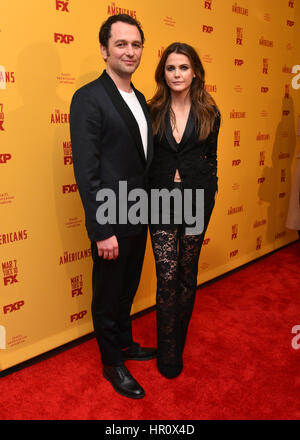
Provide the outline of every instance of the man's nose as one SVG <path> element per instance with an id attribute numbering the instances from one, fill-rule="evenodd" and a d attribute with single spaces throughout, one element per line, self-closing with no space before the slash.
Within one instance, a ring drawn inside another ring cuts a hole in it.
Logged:
<path id="1" fill-rule="evenodd" d="M 126 47 L 126 54 L 130 56 L 133 56 L 134 54 L 134 50 L 131 44 L 128 44 Z"/>

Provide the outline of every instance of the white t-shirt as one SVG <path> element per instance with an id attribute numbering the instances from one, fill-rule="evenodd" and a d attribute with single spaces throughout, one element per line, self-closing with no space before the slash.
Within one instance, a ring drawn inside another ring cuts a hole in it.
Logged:
<path id="1" fill-rule="evenodd" d="M 147 145 L 148 131 L 148 127 L 146 119 L 144 113 L 140 104 L 133 90 L 131 93 L 130 93 L 122 91 L 123 90 L 118 89 L 121 95 L 132 112 L 138 124 L 145 153 L 145 157 L 147 157 Z"/>

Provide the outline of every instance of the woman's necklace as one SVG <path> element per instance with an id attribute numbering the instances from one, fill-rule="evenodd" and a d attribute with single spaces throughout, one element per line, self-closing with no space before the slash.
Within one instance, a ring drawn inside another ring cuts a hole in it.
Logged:
<path id="1" fill-rule="evenodd" d="M 173 116 L 174 114 L 173 129 L 173 135 L 177 143 L 180 143 L 182 139 L 184 131 L 184 127 L 186 126 L 187 122 L 188 115 L 190 110 L 190 105 L 186 107 L 183 112 L 182 115 L 184 117 L 185 123 L 182 133 L 179 131 L 176 120 L 176 114 L 173 108 L 172 107 Z"/>
<path id="2" fill-rule="evenodd" d="M 177 143 L 180 143 L 182 138 L 182 135 L 180 135 L 179 130 L 178 130 L 176 122 L 175 121 L 174 129 L 175 133 L 173 133 L 174 136 Z"/>

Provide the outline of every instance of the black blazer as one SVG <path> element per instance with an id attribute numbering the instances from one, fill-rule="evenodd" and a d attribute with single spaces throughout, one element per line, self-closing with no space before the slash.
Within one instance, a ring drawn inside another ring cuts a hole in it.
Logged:
<path id="1" fill-rule="evenodd" d="M 96 219 L 96 213 L 100 203 L 96 199 L 97 192 L 103 188 L 109 188 L 113 190 L 116 196 L 116 207 L 119 207 L 119 180 L 126 180 L 128 185 L 128 192 L 132 189 L 138 188 L 147 189 L 147 175 L 153 155 L 153 143 L 151 123 L 149 118 L 147 106 L 144 96 L 131 85 L 143 109 L 148 125 L 148 136 L 147 159 L 145 155 L 138 125 L 131 111 L 122 97 L 112 79 L 104 70 L 101 76 L 96 80 L 85 85 L 76 91 L 72 99 L 70 111 L 70 125 L 74 172 L 79 191 L 85 211 L 86 226 L 89 238 L 93 241 L 103 240 L 113 235 L 118 237 L 139 234 L 143 225 L 119 224 L 117 211 L 117 224 L 100 225 Z M 133 202 L 128 204 L 128 211 Z"/>
<path id="2" fill-rule="evenodd" d="M 216 107 L 216 116 L 213 129 L 206 140 L 199 141 L 195 128 L 194 113 L 190 111 L 184 134 L 180 143 L 176 142 L 172 132 L 169 111 L 166 117 L 166 129 L 161 139 L 158 135 L 154 135 L 154 158 L 151 165 L 149 175 L 149 190 L 167 188 L 170 192 L 174 187 L 174 177 L 177 168 L 181 178 L 181 188 L 192 190 L 193 215 L 196 215 L 197 202 L 196 193 L 196 189 L 204 189 L 204 231 L 207 228 L 214 205 L 215 194 L 217 190 L 217 142 L 220 123 L 220 114 Z M 159 219 L 154 222 L 151 216 L 149 220 L 152 232 L 156 229 L 168 229 L 174 225 L 174 207 L 172 201 L 170 206 L 160 203 L 158 208 L 152 205 L 152 198 L 149 198 L 150 202 L 149 212 L 157 211 Z M 163 220 L 163 213 L 170 212 L 170 222 L 166 225 Z M 184 219 L 184 211 L 182 211 L 183 219 Z M 185 196 L 183 192 L 183 201 Z"/>
<path id="3" fill-rule="evenodd" d="M 214 194 L 217 189 L 217 142 L 220 124 L 220 113 L 216 107 L 216 116 L 213 129 L 206 140 L 199 141 L 195 128 L 194 117 L 193 110 L 190 111 L 186 127 L 181 142 L 178 144 L 175 140 L 172 132 L 169 111 L 166 116 L 166 131 L 161 138 L 157 135 L 154 136 L 154 157 L 150 168 L 149 179 L 149 187 L 158 189 L 167 188 L 171 190 L 174 186 L 174 177 L 177 168 L 181 177 L 183 188 L 192 189 L 202 188 L 209 192 Z"/>

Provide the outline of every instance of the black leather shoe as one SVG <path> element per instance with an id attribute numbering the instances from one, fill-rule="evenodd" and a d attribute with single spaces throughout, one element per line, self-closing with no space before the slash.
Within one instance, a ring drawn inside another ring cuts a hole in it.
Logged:
<path id="1" fill-rule="evenodd" d="M 157 354 L 157 352 L 156 348 L 146 347 L 142 347 L 137 343 L 133 343 L 130 347 L 124 350 L 123 351 L 123 359 L 126 360 L 137 360 L 141 361 L 148 360 L 155 358 Z"/>
<path id="2" fill-rule="evenodd" d="M 145 392 L 141 386 L 138 383 L 132 376 L 128 370 L 125 365 L 119 366 L 111 366 L 103 365 L 103 375 L 112 385 L 116 392 L 117 392 L 123 396 L 130 398 L 137 399 L 143 398 L 145 396 Z"/>

